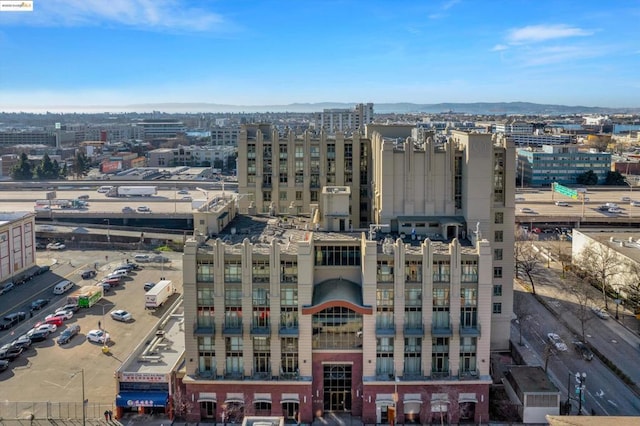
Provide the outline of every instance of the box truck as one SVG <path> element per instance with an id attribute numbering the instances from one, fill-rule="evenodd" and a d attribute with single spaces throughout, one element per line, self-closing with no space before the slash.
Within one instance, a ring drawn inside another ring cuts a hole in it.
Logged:
<path id="1" fill-rule="evenodd" d="M 103 288 L 100 286 L 84 286 L 74 292 L 67 297 L 67 304 L 73 304 L 79 307 L 86 308 L 92 307 L 94 305 L 103 297 Z"/>
<path id="2" fill-rule="evenodd" d="M 157 186 L 118 186 L 110 189 L 106 196 L 113 197 L 149 197 L 157 194 Z"/>
<path id="3" fill-rule="evenodd" d="M 175 293 L 175 289 L 173 285 L 171 280 L 161 280 L 152 288 L 145 294 L 145 309 L 155 309 L 161 306 L 169 297 Z"/>

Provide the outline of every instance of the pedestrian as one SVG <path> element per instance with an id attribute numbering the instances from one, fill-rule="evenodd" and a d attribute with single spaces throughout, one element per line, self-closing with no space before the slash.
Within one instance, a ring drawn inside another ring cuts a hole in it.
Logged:
<path id="1" fill-rule="evenodd" d="M 109 410 L 108 413 L 109 421 L 113 421 L 112 420 L 113 413 L 112 410 Z"/>
<path id="2" fill-rule="evenodd" d="M 98 321 L 98 328 L 101 329 L 102 329 L 101 325 L 101 321 Z"/>
<path id="3" fill-rule="evenodd" d="M 106 409 L 104 413 L 105 421 L 108 421 L 109 420 L 108 416 L 109 418 L 109 411 L 107 410 Z"/>
<path id="4" fill-rule="evenodd" d="M 30 318 L 33 318 L 33 312 L 34 311 L 30 310 Z"/>

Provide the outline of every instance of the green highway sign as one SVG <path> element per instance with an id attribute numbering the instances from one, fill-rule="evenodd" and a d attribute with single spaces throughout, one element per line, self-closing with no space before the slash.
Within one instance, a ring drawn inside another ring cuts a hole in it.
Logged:
<path id="1" fill-rule="evenodd" d="M 557 183 L 553 183 L 553 191 L 565 196 L 575 199 L 578 199 L 578 193 L 577 191 L 564 186 Z"/>

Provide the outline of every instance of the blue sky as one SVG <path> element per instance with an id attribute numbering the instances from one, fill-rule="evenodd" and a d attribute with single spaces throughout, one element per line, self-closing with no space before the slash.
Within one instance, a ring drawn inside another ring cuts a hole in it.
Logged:
<path id="1" fill-rule="evenodd" d="M 392 0 L 388 1 L 306 0 L 34 0 L 34 12 L 0 13 L 0 110 L 33 109 L 59 106 L 124 105 L 143 103 L 198 102 L 239 105 L 273 105 L 300 102 L 413 102 L 417 103 L 522 101 L 587 106 L 640 107 L 640 2 L 621 0 L 600 1 L 520 0 Z"/>

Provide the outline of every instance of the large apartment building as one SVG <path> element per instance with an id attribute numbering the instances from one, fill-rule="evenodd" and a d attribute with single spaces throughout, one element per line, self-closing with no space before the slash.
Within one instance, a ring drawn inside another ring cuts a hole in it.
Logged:
<path id="1" fill-rule="evenodd" d="M 353 109 L 344 108 L 328 109 L 324 109 L 323 112 L 315 113 L 314 118 L 314 124 L 316 128 L 332 134 L 338 132 L 348 132 L 356 130 L 364 131 L 365 126 L 373 122 L 373 103 L 361 104 L 356 104 Z"/>
<path id="2" fill-rule="evenodd" d="M 367 126 L 367 138 L 314 140 L 311 136 L 278 138 L 276 133 L 255 126 L 243 129 L 249 146 L 239 158 L 246 184 L 250 172 L 257 182 L 260 173 L 246 164 L 262 163 L 266 145 L 286 161 L 299 145 L 307 149 L 300 158 L 309 164 L 311 146 L 327 152 L 327 144 L 360 146 L 352 162 L 359 163 L 359 153 L 366 153 L 367 186 L 372 196 L 368 221 L 361 223 L 352 185 L 320 185 L 313 215 L 285 214 L 238 216 L 212 241 L 187 241 L 184 254 L 184 280 L 186 372 L 183 382 L 188 400 L 194 402 L 188 420 L 233 421 L 244 415 L 281 415 L 303 423 L 346 411 L 368 423 L 478 422 L 489 417 L 490 351 L 507 349 L 512 298 L 514 226 L 514 148 L 502 137 L 453 131 L 446 143 L 434 143 L 432 133 L 405 126 Z M 241 187 L 239 201 L 246 198 Z"/>

